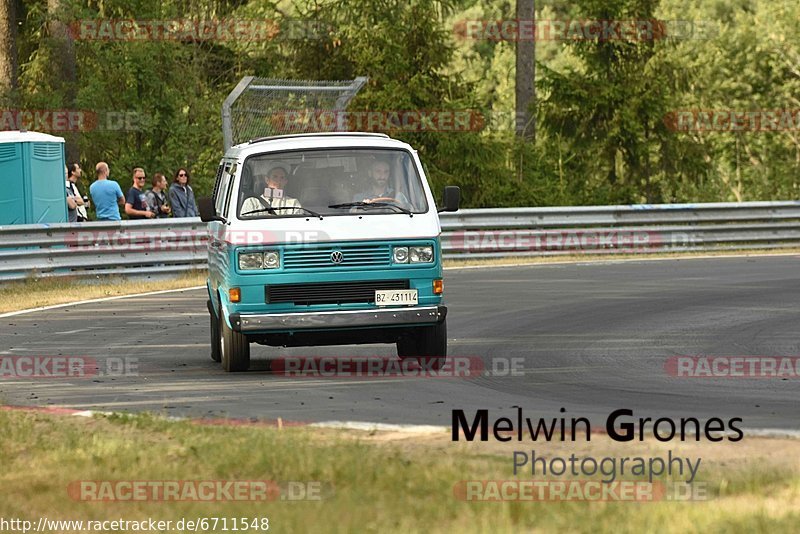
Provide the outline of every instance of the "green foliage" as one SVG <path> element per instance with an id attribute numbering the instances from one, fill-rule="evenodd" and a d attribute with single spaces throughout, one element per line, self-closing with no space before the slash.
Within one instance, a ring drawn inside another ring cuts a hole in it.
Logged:
<path id="1" fill-rule="evenodd" d="M 514 137 L 514 42 L 465 39 L 455 30 L 459 21 L 513 19 L 515 6 L 512 0 L 133 0 L 50 0 L 31 0 L 19 11 L 20 101 L 28 109 L 80 109 L 97 114 L 97 127 L 74 136 L 84 168 L 91 169 L 98 160 L 109 161 L 113 176 L 127 186 L 133 165 L 171 176 L 179 166 L 191 169 L 199 195 L 209 193 L 222 149 L 220 107 L 223 99 L 243 75 L 309 79 L 347 79 L 367 75 L 370 81 L 351 104 L 351 111 L 475 110 L 487 123 L 481 131 L 387 132 L 419 149 L 437 193 L 446 184 L 462 185 L 464 204 L 470 207 L 736 200 L 794 198 L 799 189 L 800 132 L 674 132 L 666 118 L 676 110 L 800 109 L 800 39 L 795 29 L 800 18 L 800 3 L 768 0 L 586 0 L 537 2 L 537 19 L 650 19 L 704 21 L 716 30 L 701 38 L 634 41 L 537 41 L 537 142 L 524 143 Z M 72 22 L 87 19 L 188 19 L 266 19 L 281 24 L 291 20 L 313 21 L 323 32 L 300 39 L 196 41 L 190 40 L 74 41 L 77 87 L 59 78 L 57 66 L 65 53 L 51 33 L 53 20 Z"/>

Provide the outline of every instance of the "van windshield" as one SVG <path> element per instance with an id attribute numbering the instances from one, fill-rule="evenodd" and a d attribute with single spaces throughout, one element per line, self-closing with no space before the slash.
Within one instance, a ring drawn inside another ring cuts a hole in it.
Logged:
<path id="1" fill-rule="evenodd" d="M 314 149 L 252 156 L 245 161 L 242 172 L 238 197 L 238 214 L 241 219 L 322 215 L 425 213 L 428 207 L 420 177 L 411 155 L 404 150 L 370 149 Z"/>

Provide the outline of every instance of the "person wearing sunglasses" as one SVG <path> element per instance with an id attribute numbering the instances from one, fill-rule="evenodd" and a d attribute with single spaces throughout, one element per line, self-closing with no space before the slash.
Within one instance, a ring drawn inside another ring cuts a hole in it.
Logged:
<path id="1" fill-rule="evenodd" d="M 150 211 L 144 191 L 144 187 L 146 178 L 145 171 L 139 167 L 133 169 L 133 184 L 127 193 L 125 207 L 125 212 L 130 219 L 147 219 L 155 217 L 157 215 Z"/>
<path id="2" fill-rule="evenodd" d="M 174 181 L 169 190 L 169 197 L 172 208 L 173 217 L 198 217 L 198 212 L 193 191 L 189 184 L 190 178 L 188 171 L 182 167 L 176 172 Z"/>

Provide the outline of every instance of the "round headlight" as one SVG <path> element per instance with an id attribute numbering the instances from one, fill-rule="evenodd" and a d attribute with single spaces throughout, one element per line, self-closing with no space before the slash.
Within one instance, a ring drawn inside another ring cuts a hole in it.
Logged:
<path id="1" fill-rule="evenodd" d="M 395 247 L 393 250 L 393 263 L 408 263 L 409 259 L 409 252 L 408 247 Z"/>
<path id="2" fill-rule="evenodd" d="M 279 258 L 279 253 L 276 251 L 265 251 L 264 254 L 264 268 L 269 269 L 274 269 L 278 268 L 280 263 Z"/>

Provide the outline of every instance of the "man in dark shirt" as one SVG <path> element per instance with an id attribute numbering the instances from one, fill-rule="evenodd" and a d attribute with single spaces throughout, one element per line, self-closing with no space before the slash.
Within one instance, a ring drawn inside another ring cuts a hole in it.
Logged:
<path id="1" fill-rule="evenodd" d="M 152 189 L 148 190 L 145 194 L 147 201 L 149 210 L 155 213 L 157 218 L 165 218 L 170 216 L 171 209 L 167 202 L 167 198 L 164 192 L 167 187 L 167 181 L 165 176 L 161 173 L 155 173 L 152 182 Z"/>
<path id="2" fill-rule="evenodd" d="M 157 215 L 149 210 L 147 202 L 143 188 L 145 183 L 146 175 L 142 168 L 138 167 L 133 170 L 133 185 L 129 190 L 126 197 L 125 212 L 130 219 L 141 219 L 152 218 Z"/>

